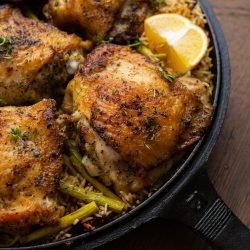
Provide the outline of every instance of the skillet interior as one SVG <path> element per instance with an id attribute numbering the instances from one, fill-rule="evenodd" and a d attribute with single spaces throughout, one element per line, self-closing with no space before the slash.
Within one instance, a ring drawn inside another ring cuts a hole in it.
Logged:
<path id="1" fill-rule="evenodd" d="M 177 185 L 180 180 L 181 176 L 191 169 L 193 166 L 192 162 L 197 155 L 205 154 L 201 153 L 203 145 L 210 139 L 210 134 L 213 133 L 215 123 L 214 121 L 204 138 L 196 145 L 192 151 L 186 158 L 184 162 L 174 172 L 162 187 L 157 190 L 152 196 L 134 209 L 117 219 L 91 232 L 85 233 L 71 238 L 56 242 L 39 245 L 33 245 L 26 247 L 16 247 L 10 249 L 15 249 L 24 250 L 48 248 L 53 247 L 59 248 L 72 245 L 74 249 L 89 249 L 103 244 L 114 239 L 153 218 L 156 216 L 153 210 L 144 217 L 143 214 L 145 210 L 151 206 L 154 201 L 158 198 L 158 200 L 176 184 Z M 213 105 L 215 110 L 214 119 L 217 115 L 217 109 L 220 104 L 221 76 L 221 71 L 222 69 L 219 43 L 224 41 L 223 39 L 218 42 L 218 36 L 221 35 L 219 27 L 214 15 L 209 6 L 206 0 L 199 0 L 203 11 L 206 15 L 208 22 L 207 28 L 210 32 L 211 45 L 215 48 L 212 53 L 213 65 L 213 72 L 215 75 L 214 84 Z M 141 213 L 140 220 L 137 216 Z M 105 237 L 108 233 L 109 237 Z M 6 250 L 10 248 L 2 248 Z"/>

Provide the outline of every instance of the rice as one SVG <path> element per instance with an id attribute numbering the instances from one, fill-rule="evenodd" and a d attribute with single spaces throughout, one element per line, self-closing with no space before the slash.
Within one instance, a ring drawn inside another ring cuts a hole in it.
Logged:
<path id="1" fill-rule="evenodd" d="M 203 13 L 197 0 L 166 0 L 161 2 L 157 8 L 157 12 L 162 14 L 165 13 L 173 13 L 181 15 L 189 19 L 195 24 L 203 29 L 205 29 L 207 22 L 205 17 Z M 196 68 L 188 72 L 184 75 L 197 78 L 204 82 L 209 84 L 210 88 L 211 93 L 213 89 L 213 83 L 214 75 L 212 72 L 213 63 L 212 65 L 211 51 L 213 50 L 213 47 L 210 47 L 202 60 Z M 148 41 L 144 33 L 140 39 L 145 45 L 148 45 Z M 170 69 L 169 68 L 169 72 L 175 74 L 173 75 L 180 76 L 175 72 Z M 209 39 L 209 33 L 206 31 L 207 35 Z"/>
<path id="2" fill-rule="evenodd" d="M 120 191 L 119 195 L 126 204 L 126 208 L 120 215 L 115 215 L 109 208 L 107 204 L 103 206 L 99 206 L 99 210 L 93 215 L 82 220 L 76 219 L 71 227 L 68 227 L 52 237 L 53 241 L 56 241 L 72 237 L 71 233 L 73 226 L 82 227 L 82 231 L 89 231 L 94 229 L 97 227 L 92 223 L 100 219 L 104 221 L 108 218 L 116 218 L 125 214 L 127 210 L 135 208 L 138 205 L 145 199 L 151 196 L 155 190 L 148 190 L 144 189 L 140 194 L 127 193 Z M 202 12 L 197 0 L 164 0 L 156 8 L 156 13 L 175 13 L 184 16 L 203 29 L 205 29 L 207 22 Z M 196 68 L 186 73 L 185 76 L 189 76 L 197 78 L 209 85 L 211 92 L 213 88 L 213 80 L 214 76 L 212 72 L 212 63 L 211 52 L 214 48 L 210 47 L 203 59 Z M 93 191 L 97 193 L 101 193 L 97 190 L 85 179 L 78 173 L 69 169 L 65 165 L 61 178 L 74 186 L 78 186 L 83 188 L 87 191 Z M 58 202 L 61 207 L 64 208 L 64 215 L 72 213 L 88 203 L 87 201 L 78 200 L 61 193 L 58 193 Z M 145 45 L 148 45 L 148 41 L 144 33 L 140 39 Z M 80 113 L 75 112 L 72 118 L 78 120 Z M 74 70 L 76 66 L 74 61 L 72 61 L 70 67 Z M 90 42 L 87 42 L 86 45 L 89 49 L 91 46 Z M 170 73 L 172 72 L 170 68 Z"/>
<path id="3" fill-rule="evenodd" d="M 197 2 L 196 0 L 165 0 L 159 5 L 158 9 L 159 13 L 173 13 L 181 15 L 187 18 L 193 22 L 195 24 L 201 27 L 201 28 L 205 28 L 206 20 L 203 13 L 202 12 L 200 6 Z"/>
<path id="4" fill-rule="evenodd" d="M 197 25 L 203 29 L 205 29 L 207 23 L 199 5 L 196 0 L 166 0 L 161 2 L 157 8 L 157 13 L 174 13 L 179 14 L 187 18 Z M 210 54 L 213 49 L 214 48 L 210 47 L 207 52 L 203 59 L 196 68 L 186 73 L 185 76 L 195 77 L 206 83 L 210 86 L 210 90 L 212 91 L 213 85 L 213 80 L 214 76 L 212 72 L 212 60 Z M 126 204 L 126 209 L 133 209 L 142 202 L 142 197 L 147 198 L 151 196 L 153 192 L 150 190 L 146 190 L 144 189 L 140 195 L 122 192 L 121 190 L 119 195 Z M 81 223 L 86 231 L 92 230 L 96 227 L 91 224 L 96 219 L 108 218 L 107 217 L 113 214 L 106 203 L 104 206 L 99 206 L 99 211 L 92 216 L 85 219 L 79 222 L 79 220 L 74 223 L 75 224 Z M 72 173 L 65 171 L 63 177 L 65 179 L 74 185 L 84 187 L 88 191 L 94 191 L 98 193 L 99 191 L 94 188 L 94 187 L 78 174 L 74 174 L 72 177 Z M 71 198 L 70 199 L 71 202 L 67 203 L 68 205 L 65 210 L 65 215 L 76 210 L 80 207 L 87 203 Z M 64 239 L 70 236 L 68 229 L 59 233 L 55 238 L 57 240 Z M 146 46 L 148 43 L 147 39 L 144 33 L 140 39 Z M 126 213 L 126 211 L 123 211 L 120 216 Z M 171 68 L 169 72 L 172 72 Z"/>

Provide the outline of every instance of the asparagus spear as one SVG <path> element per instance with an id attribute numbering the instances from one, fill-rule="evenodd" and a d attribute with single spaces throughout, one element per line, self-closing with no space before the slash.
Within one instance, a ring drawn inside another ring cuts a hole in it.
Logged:
<path id="1" fill-rule="evenodd" d="M 158 61 L 166 58 L 166 54 L 155 54 L 147 47 L 143 45 L 138 48 L 138 52 L 139 52 L 144 55 L 148 57 L 152 60 L 154 61 Z"/>
<path id="2" fill-rule="evenodd" d="M 89 175 L 85 169 L 82 163 L 82 158 L 74 144 L 69 141 L 68 144 L 69 149 L 71 153 L 71 157 L 70 158 L 72 163 L 79 173 L 89 182 L 97 189 L 102 193 L 107 196 L 114 199 L 122 201 L 121 200 L 121 199 L 107 188 L 107 187 L 102 184 L 97 180 Z"/>
<path id="3" fill-rule="evenodd" d="M 55 226 L 48 227 L 44 227 L 33 232 L 19 239 L 21 244 L 26 244 L 37 240 L 43 238 L 52 234 L 57 233 L 66 228 L 72 225 L 76 219 L 82 220 L 83 219 L 90 216 L 96 212 L 98 211 L 98 207 L 95 202 L 92 202 L 88 204 L 73 212 L 72 213 L 60 218 L 59 220 L 59 224 Z"/>
<path id="4" fill-rule="evenodd" d="M 76 171 L 72 165 L 70 160 L 68 156 L 64 155 L 63 156 L 63 161 L 66 166 L 69 170 L 72 175 L 73 173 L 73 175 L 78 177 L 78 179 L 79 177 L 81 181 L 84 179 L 82 175 L 81 175 Z"/>
<path id="5" fill-rule="evenodd" d="M 60 191 L 64 193 L 74 197 L 81 200 L 95 201 L 96 203 L 100 205 L 104 205 L 107 204 L 110 208 L 112 210 L 119 213 L 124 209 L 125 205 L 125 203 L 119 200 L 104 196 L 104 195 L 91 191 L 87 191 L 84 189 L 80 187 L 76 187 L 62 180 L 60 182 Z"/>

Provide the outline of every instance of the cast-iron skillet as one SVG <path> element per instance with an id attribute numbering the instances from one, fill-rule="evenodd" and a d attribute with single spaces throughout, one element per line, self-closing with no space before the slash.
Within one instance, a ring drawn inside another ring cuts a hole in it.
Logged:
<path id="1" fill-rule="evenodd" d="M 177 220 L 187 225 L 197 232 L 212 245 L 215 249 L 232 250 L 250 250 L 250 232 L 248 228 L 241 223 L 219 197 L 208 179 L 206 168 L 206 163 L 211 152 L 216 142 L 223 123 L 228 103 L 230 84 L 230 67 L 227 46 L 220 26 L 211 8 L 206 0 L 200 0 L 201 6 L 208 20 L 208 27 L 215 50 L 213 55 L 214 71 L 216 75 L 215 84 L 214 104 L 215 112 L 213 122 L 209 130 L 205 136 L 194 149 L 187 159 L 175 173 L 157 192 L 136 208 L 119 218 L 91 232 L 76 236 L 70 239 L 52 243 L 35 246 L 11 248 L 19 250 L 43 249 L 48 248 L 92 249 L 109 242 L 123 235 L 145 223 L 155 218 L 165 218 Z"/>

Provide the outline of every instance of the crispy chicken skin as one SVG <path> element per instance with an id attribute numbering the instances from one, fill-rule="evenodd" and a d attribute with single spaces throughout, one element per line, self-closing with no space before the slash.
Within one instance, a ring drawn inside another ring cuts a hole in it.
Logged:
<path id="1" fill-rule="evenodd" d="M 107 38 L 114 37 L 116 41 L 122 43 L 128 39 L 138 38 L 143 31 L 143 26 L 144 20 L 151 12 L 153 6 L 152 4 L 153 0 L 102 0 L 98 1 L 94 0 L 70 0 L 66 1 L 62 0 L 49 0 L 49 4 L 45 6 L 44 12 L 48 19 L 52 21 L 56 26 L 64 28 L 67 26 L 77 25 L 83 28 L 87 34 L 88 37 L 92 39 L 98 34 Z"/>
<path id="2" fill-rule="evenodd" d="M 10 105 L 17 105 L 25 103 L 32 103 L 46 97 L 52 96 L 68 81 L 70 76 L 73 72 L 71 66 L 73 62 L 74 66 L 83 61 L 82 50 L 82 40 L 75 35 L 69 35 L 50 25 L 23 17 L 19 10 L 13 8 L 8 5 L 2 5 L 0 8 L 0 35 L 6 39 L 5 44 L 1 46 L 0 55 L 0 98 Z"/>
<path id="3" fill-rule="evenodd" d="M 1 107 L 0 110 L 0 231 L 19 233 L 25 233 L 34 225 L 48 225 L 56 223 L 60 215 L 61 209 L 57 204 L 55 198 L 55 191 L 58 179 L 60 175 L 62 163 L 61 141 L 56 124 L 55 117 L 55 100 L 43 100 L 33 106 L 19 107 Z"/>
<path id="4" fill-rule="evenodd" d="M 179 81 L 168 82 L 161 73 L 161 68 L 145 57 L 125 47 L 116 45 L 101 45 L 88 55 L 87 59 L 80 67 L 75 77 L 70 83 L 67 88 L 63 106 L 64 110 L 72 114 L 76 121 L 80 140 L 89 157 L 82 160 L 92 174 L 101 176 L 106 184 L 113 184 L 118 191 L 126 191 L 135 192 L 151 184 L 158 178 L 157 168 L 161 173 L 162 169 L 159 164 L 170 159 L 175 153 L 185 150 L 199 140 L 210 123 L 212 114 L 212 106 L 203 104 L 195 91 L 191 91 Z M 150 175 L 156 175 L 155 179 Z"/>
<path id="5" fill-rule="evenodd" d="M 109 36 L 114 38 L 116 42 L 118 42 L 122 43 L 125 41 L 133 39 L 138 39 L 143 32 L 143 27 L 145 18 L 152 14 L 153 6 L 152 2 L 154 1 L 152 0 L 125 0 L 125 1 L 119 13 L 116 18 L 112 28 L 109 33 Z"/>
<path id="6" fill-rule="evenodd" d="M 81 26 L 87 33 L 90 38 L 98 34 L 101 35 L 105 35 L 111 28 L 114 21 L 115 16 L 122 4 L 123 4 L 124 0 L 98 0 L 100 1 L 92 0 L 67 0 L 69 1 L 61 0 L 50 0 L 44 11 L 46 16 L 57 26 L 62 27 L 77 24 Z"/>

